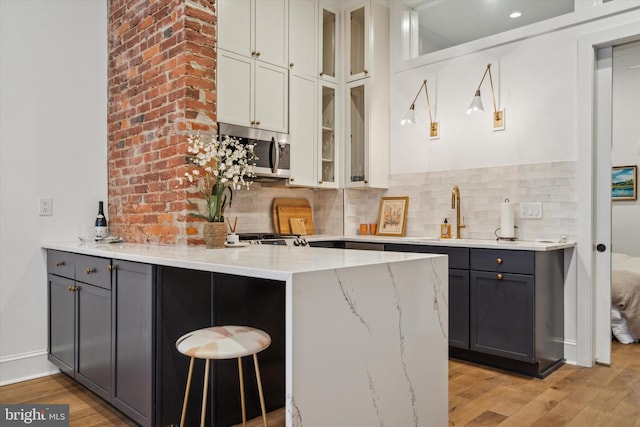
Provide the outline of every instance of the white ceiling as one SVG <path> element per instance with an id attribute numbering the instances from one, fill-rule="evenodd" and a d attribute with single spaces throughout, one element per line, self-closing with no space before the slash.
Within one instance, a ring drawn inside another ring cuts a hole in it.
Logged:
<path id="1" fill-rule="evenodd" d="M 421 43 L 420 55 L 426 53 L 474 40 L 568 13 L 573 12 L 574 8 L 574 0 L 405 0 L 405 4 L 411 7 L 418 13 L 419 25 L 419 36 Z M 522 13 L 521 17 L 515 19 L 508 17 L 514 10 Z"/>

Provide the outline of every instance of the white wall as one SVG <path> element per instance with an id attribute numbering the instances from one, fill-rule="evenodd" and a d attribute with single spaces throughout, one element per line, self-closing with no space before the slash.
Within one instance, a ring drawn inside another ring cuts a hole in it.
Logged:
<path id="1" fill-rule="evenodd" d="M 494 47 L 431 63 L 427 55 L 420 66 L 414 59 L 408 67 L 398 63 L 392 64 L 392 70 L 405 69 L 391 74 L 391 174 L 417 172 L 577 160 L 577 41 L 580 36 L 605 28 L 640 21 L 640 11 L 636 10 L 510 43 L 504 43 Z M 490 84 L 487 77 L 481 89 L 485 113 L 467 116 L 466 112 L 488 62 L 492 64 L 492 70 L 499 108 L 506 108 L 506 129 L 495 133 L 492 129 Z M 430 141 L 427 137 L 428 115 L 423 93 L 416 103 L 417 126 L 400 126 L 399 122 L 407 110 L 423 79 L 428 79 L 429 92 L 436 121 L 440 121 L 440 139 Z"/>
<path id="2" fill-rule="evenodd" d="M 0 385 L 45 374 L 53 369 L 46 359 L 47 347 L 47 295 L 45 258 L 40 246 L 41 241 L 75 239 L 79 225 L 94 223 L 98 199 L 107 201 L 107 0 L 78 1 L 70 0 L 0 0 Z M 38 197 L 53 197 L 53 217 L 38 217 Z"/>
<path id="3" fill-rule="evenodd" d="M 640 165 L 640 121 L 638 115 L 640 111 L 640 42 L 614 48 L 613 65 L 613 121 L 612 166 L 619 166 Z M 612 201 L 612 247 L 614 252 L 620 252 L 640 257 L 640 205 L 640 200 L 633 201 Z"/>

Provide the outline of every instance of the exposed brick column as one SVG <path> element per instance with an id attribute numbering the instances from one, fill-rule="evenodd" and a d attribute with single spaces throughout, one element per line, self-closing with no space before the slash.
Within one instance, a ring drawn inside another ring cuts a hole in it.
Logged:
<path id="1" fill-rule="evenodd" d="M 216 56 L 215 47 L 216 25 L 215 0 L 109 0 L 108 156 L 109 202 L 108 216 L 111 233 L 132 242 L 150 242 L 168 244 L 202 244 L 199 223 L 185 222 L 184 190 L 179 187 L 177 178 L 183 175 L 187 132 L 191 130 L 215 131 L 216 110 L 215 70 Z"/>

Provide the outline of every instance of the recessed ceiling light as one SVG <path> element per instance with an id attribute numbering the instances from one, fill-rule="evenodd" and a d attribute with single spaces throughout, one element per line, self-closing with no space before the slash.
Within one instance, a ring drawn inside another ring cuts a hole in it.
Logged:
<path id="1" fill-rule="evenodd" d="M 522 13 L 518 11 L 516 11 L 512 12 L 509 16 L 511 18 L 519 18 L 522 14 Z"/>

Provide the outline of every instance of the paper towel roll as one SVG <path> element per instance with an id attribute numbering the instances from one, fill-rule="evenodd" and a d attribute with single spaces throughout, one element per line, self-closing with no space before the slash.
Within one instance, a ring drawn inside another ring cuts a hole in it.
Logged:
<path id="1" fill-rule="evenodd" d="M 500 215 L 500 237 L 505 238 L 514 238 L 515 234 L 514 213 L 512 207 L 507 199 L 501 204 Z"/>

